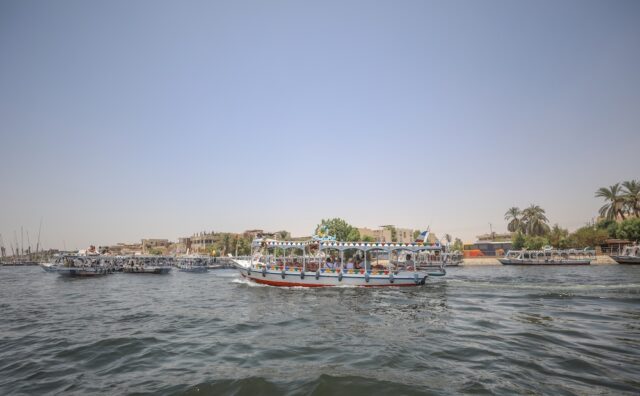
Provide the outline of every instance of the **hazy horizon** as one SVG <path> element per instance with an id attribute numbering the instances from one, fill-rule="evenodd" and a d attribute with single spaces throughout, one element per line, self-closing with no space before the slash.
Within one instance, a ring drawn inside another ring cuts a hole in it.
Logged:
<path id="1" fill-rule="evenodd" d="M 74 249 L 154 238 L 175 239 L 201 231 L 238 232 L 255 228 L 308 236 L 323 218 L 341 217 L 356 227 L 376 227 L 383 224 L 448 233 L 466 242 L 487 231 L 506 232 L 504 214 L 509 207 L 536 204 L 546 209 L 549 221 L 573 230 L 594 219 L 603 201 L 593 196 L 597 188 L 640 177 L 640 2 L 634 1 L 488 1 L 318 2 L 164 2 L 4 1 L 0 3 L 0 176 L 0 230 L 7 252 L 23 226 L 35 248 L 39 222 L 43 219 L 41 247 Z"/>

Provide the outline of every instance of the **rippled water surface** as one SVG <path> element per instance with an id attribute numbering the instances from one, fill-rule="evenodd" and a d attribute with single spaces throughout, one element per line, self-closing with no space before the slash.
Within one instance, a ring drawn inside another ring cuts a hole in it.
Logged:
<path id="1" fill-rule="evenodd" d="M 637 394 L 640 390 L 640 266 L 615 265 L 565 268 L 471 267 L 450 269 L 447 277 L 418 288 L 359 289 L 355 288 L 315 289 L 278 288 L 252 285 L 240 280 L 232 269 L 203 274 L 173 273 L 166 275 L 117 274 L 95 279 L 64 279 L 36 268 L 0 268 L 0 394 L 111 394 L 138 393 L 199 395 L 204 394 L 346 394 L 350 395 L 395 394 Z"/>

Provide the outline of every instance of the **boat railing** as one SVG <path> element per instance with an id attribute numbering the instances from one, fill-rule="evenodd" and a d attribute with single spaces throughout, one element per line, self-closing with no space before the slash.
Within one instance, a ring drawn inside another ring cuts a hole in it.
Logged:
<path id="1" fill-rule="evenodd" d="M 596 251 L 587 248 L 585 249 L 566 249 L 562 250 L 558 249 L 528 250 L 511 250 L 506 253 L 505 258 L 515 260 L 524 260 L 538 262 L 563 262 L 575 260 L 595 259 Z"/>

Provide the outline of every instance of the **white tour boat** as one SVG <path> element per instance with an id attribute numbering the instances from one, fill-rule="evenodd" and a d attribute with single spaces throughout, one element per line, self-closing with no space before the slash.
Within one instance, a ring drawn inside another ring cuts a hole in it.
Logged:
<path id="1" fill-rule="evenodd" d="M 586 249 L 582 250 L 571 249 L 565 250 L 559 250 L 546 246 L 541 250 L 511 250 L 506 253 L 505 257 L 497 260 L 504 265 L 543 265 L 547 266 L 560 265 L 588 265 L 595 260 L 595 251 Z"/>
<path id="2" fill-rule="evenodd" d="M 98 256 L 62 255 L 54 263 L 55 271 L 60 275 L 66 277 L 91 277 L 110 274 L 114 272 L 115 268 L 111 264 L 108 259 Z"/>
<path id="3" fill-rule="evenodd" d="M 126 273 L 153 274 L 168 274 L 171 270 L 171 259 L 163 256 L 137 256 L 133 257 L 130 257 L 122 267 L 122 271 Z"/>
<path id="4" fill-rule="evenodd" d="M 429 277 L 440 277 L 446 275 L 445 262 L 441 259 L 438 266 L 430 265 L 417 260 L 421 254 L 442 252 L 441 244 L 430 244 L 425 242 L 405 243 L 345 242 L 332 240 L 284 241 L 258 238 L 252 242 L 252 255 L 245 259 L 233 258 L 233 262 L 243 277 L 260 284 L 279 286 L 323 287 L 344 285 L 370 287 L 393 286 L 417 286 L 424 285 Z"/>

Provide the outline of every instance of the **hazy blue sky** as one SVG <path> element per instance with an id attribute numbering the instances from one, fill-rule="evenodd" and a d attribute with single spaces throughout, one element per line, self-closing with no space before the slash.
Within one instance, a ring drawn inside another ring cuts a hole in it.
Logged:
<path id="1" fill-rule="evenodd" d="M 573 230 L 593 218 L 602 202 L 593 197 L 596 188 L 640 176 L 640 1 L 174 1 L 0 1 L 0 231 L 7 247 L 15 230 L 29 229 L 33 246 L 41 216 L 44 246 L 74 248 L 154 237 L 174 239 L 200 230 L 241 231 L 249 228 L 286 229 L 297 235 L 309 234 L 321 218 L 339 216 L 358 226 L 395 225 L 450 233 L 467 241 L 488 230 L 505 231 L 504 213 L 509 206 L 542 205 L 551 220 Z"/>

